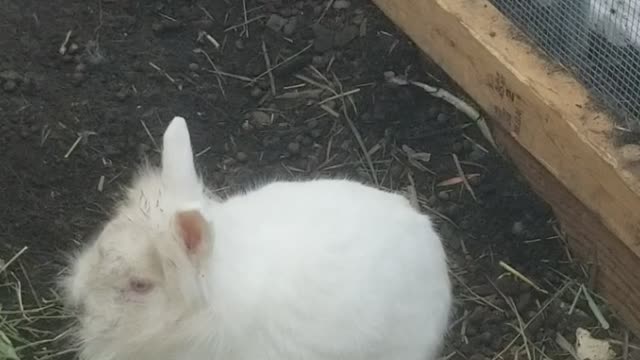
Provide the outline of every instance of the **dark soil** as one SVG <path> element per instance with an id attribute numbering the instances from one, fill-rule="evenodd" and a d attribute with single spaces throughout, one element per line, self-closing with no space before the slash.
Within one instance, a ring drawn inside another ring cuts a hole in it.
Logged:
<path id="1" fill-rule="evenodd" d="M 69 357 L 63 342 L 26 345 L 59 335 L 66 320 L 22 316 L 23 310 L 45 306 L 56 298 L 52 286 L 64 262 L 64 253 L 72 250 L 106 218 L 113 196 L 128 180 L 143 157 L 158 161 L 157 145 L 168 121 L 177 114 L 188 119 L 198 162 L 211 186 L 227 193 L 259 180 L 344 174 L 371 182 L 373 178 L 354 133 L 360 134 L 373 162 L 376 178 L 383 187 L 404 191 L 414 181 L 421 205 L 436 218 L 451 256 L 458 302 L 444 355 L 453 359 L 505 357 L 527 356 L 521 339 L 514 340 L 518 322 L 510 298 L 524 322 L 532 321 L 526 332 L 535 356 L 568 357 L 555 343 L 556 331 L 573 342 L 577 326 L 587 327 L 601 337 L 621 338 L 615 319 L 602 305 L 601 309 L 615 330 L 602 331 L 582 295 L 571 315 L 567 315 L 580 283 L 588 283 L 588 271 L 572 260 L 550 211 L 517 175 L 511 165 L 499 156 L 460 112 L 418 89 L 389 85 L 383 76 L 387 70 L 448 89 L 456 89 L 437 67 L 423 63 L 416 48 L 367 0 L 316 1 L 246 0 L 246 15 L 241 1 L 224 0 L 198 3 L 192 1 L 78 0 L 58 1 L 0 0 L 0 30 L 0 258 L 6 262 L 26 246 L 26 250 L 0 274 L 8 285 L 0 288 L 0 304 L 9 320 L 28 324 L 10 336 L 25 358 Z M 505 261 L 549 293 L 543 293 L 517 279 L 498 264 Z M 454 153 L 478 201 L 459 180 Z M 432 154 L 429 161 L 409 159 L 411 151 Z M 274 97 L 263 50 L 267 49 L 275 93 Z M 72 31 L 64 55 L 59 50 L 68 31 Z M 333 95 L 328 87 L 345 96 L 318 104 Z M 217 50 L 206 34 L 221 45 Z M 349 125 L 343 108 L 357 130 Z"/>

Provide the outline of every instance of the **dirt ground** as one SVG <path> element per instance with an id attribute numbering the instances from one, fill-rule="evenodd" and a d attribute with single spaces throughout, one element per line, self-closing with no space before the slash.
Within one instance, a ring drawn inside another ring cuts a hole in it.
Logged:
<path id="1" fill-rule="evenodd" d="M 177 114 L 188 119 L 199 166 L 203 167 L 208 184 L 224 194 L 248 184 L 273 178 L 349 175 L 393 190 L 415 191 L 424 211 L 433 213 L 450 254 L 457 298 L 456 311 L 443 354 L 446 359 L 572 358 L 568 351 L 557 344 L 558 333 L 574 344 L 576 328 L 582 327 L 611 342 L 618 357 L 637 357 L 633 345 L 623 346 L 625 332 L 599 298 L 592 294 L 611 328 L 605 331 L 580 288 L 589 289 L 589 269 L 573 260 L 549 208 L 535 196 L 509 165 L 483 138 L 476 126 L 451 106 L 419 89 L 390 85 L 383 74 L 390 71 L 460 93 L 437 67 L 423 62 L 416 48 L 369 2 L 364 0 L 224 0 L 199 2 L 184 0 L 145 1 L 127 0 L 0 0 L 0 278 L 0 327 L 23 359 L 73 358 L 73 351 L 63 342 L 68 319 L 58 305 L 54 282 L 64 263 L 64 253 L 74 249 L 104 218 L 120 185 L 125 185 L 143 156 L 158 161 L 158 144 L 167 122 Z M 540 289 L 518 279 L 501 262 L 512 267 Z"/>

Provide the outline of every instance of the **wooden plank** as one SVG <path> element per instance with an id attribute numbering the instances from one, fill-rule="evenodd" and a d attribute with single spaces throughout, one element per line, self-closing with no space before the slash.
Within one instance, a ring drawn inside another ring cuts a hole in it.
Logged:
<path id="1" fill-rule="evenodd" d="M 640 259 L 623 244 L 602 222 L 599 216 L 590 210 L 558 181 L 554 176 L 509 134 L 500 126 L 492 126 L 493 135 L 500 148 L 507 154 L 534 190 L 550 204 L 562 226 L 562 230 L 566 233 L 572 252 L 580 258 L 585 264 L 596 265 L 594 276 L 595 285 L 600 293 L 604 295 L 616 311 L 619 318 L 626 322 L 636 335 L 640 335 L 640 272 Z"/>
<path id="2" fill-rule="evenodd" d="M 523 154 L 511 155 L 520 168 L 539 184 L 538 189 L 555 208 L 561 218 L 574 233 L 574 248 L 584 256 L 591 256 L 596 249 L 599 256 L 594 260 L 598 267 L 601 289 L 623 316 L 632 322 L 640 333 L 640 307 L 631 300 L 640 298 L 640 283 L 635 274 L 639 272 L 640 244 L 640 188 L 638 164 L 627 162 L 612 142 L 614 123 L 608 115 L 593 108 L 587 91 L 573 77 L 551 65 L 532 45 L 520 40 L 526 38 L 488 0 L 373 0 L 399 27 L 473 98 L 507 136 L 501 137 L 504 143 L 511 141 L 537 161 L 525 163 Z M 556 180 L 577 199 L 575 205 L 558 192 L 545 189 Z M 586 227 L 587 222 L 596 222 L 605 225 L 600 229 Z M 540 170 L 533 171 L 534 163 L 541 165 L 548 174 L 543 176 Z M 506 150 L 517 152 L 512 144 Z"/>

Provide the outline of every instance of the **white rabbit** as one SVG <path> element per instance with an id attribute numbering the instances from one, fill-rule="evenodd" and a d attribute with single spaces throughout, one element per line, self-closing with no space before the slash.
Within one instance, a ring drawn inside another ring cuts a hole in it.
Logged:
<path id="1" fill-rule="evenodd" d="M 161 170 L 145 167 L 99 236 L 76 256 L 62 284 L 68 306 L 79 313 L 77 335 L 82 359 L 91 360 L 340 360 L 432 360 L 438 355 L 448 324 L 452 298 L 445 253 L 429 218 L 416 211 L 404 197 L 346 180 L 320 180 L 273 183 L 220 201 L 212 198 L 195 171 L 186 120 L 176 116 L 164 134 Z"/>

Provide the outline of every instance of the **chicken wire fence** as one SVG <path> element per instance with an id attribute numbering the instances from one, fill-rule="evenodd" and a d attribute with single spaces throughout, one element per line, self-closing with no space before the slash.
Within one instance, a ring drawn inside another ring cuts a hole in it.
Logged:
<path id="1" fill-rule="evenodd" d="M 631 130 L 640 131 L 640 0 L 490 0 L 497 8 L 529 36 L 531 40 L 549 55 L 574 73 L 577 78 L 611 111 L 626 123 Z"/>

